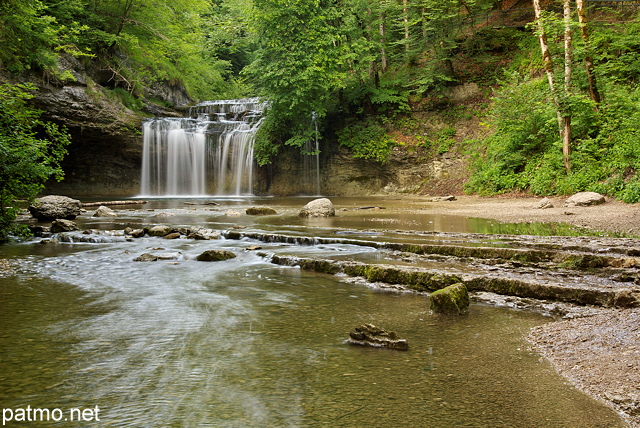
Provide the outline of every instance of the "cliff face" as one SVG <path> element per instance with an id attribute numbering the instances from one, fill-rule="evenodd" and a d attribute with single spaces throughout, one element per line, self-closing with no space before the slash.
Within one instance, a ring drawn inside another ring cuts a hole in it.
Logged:
<path id="1" fill-rule="evenodd" d="M 139 112 L 126 108 L 122 94 L 109 88 L 109 77 L 97 69 L 88 69 L 73 58 L 62 58 L 56 79 L 33 75 L 20 79 L 32 81 L 39 88 L 33 104 L 44 112 L 43 118 L 66 126 L 73 138 L 63 165 L 65 179 L 60 183 L 51 181 L 44 192 L 81 197 L 129 197 L 139 194 L 142 157 L 142 142 L 141 125 L 147 116 L 182 116 L 180 112 L 165 109 L 157 104 L 148 104 Z M 315 157 L 302 156 L 296 148 L 285 148 L 274 164 L 264 168 L 259 168 L 255 177 L 254 189 L 257 194 L 282 195 L 316 194 L 353 196 L 415 192 L 435 194 L 460 193 L 466 172 L 463 157 L 447 153 L 433 156 L 420 148 L 409 150 L 404 147 L 397 147 L 388 162 L 382 165 L 373 161 L 353 158 L 345 150 L 323 151 L 320 158 L 320 173 L 318 178 Z M 174 105 L 183 105 L 190 102 L 183 88 L 160 85 L 150 89 L 147 95 Z"/>
<path id="2" fill-rule="evenodd" d="M 462 186 L 467 174 L 467 162 L 464 156 L 447 153 L 435 156 L 428 156 L 420 150 L 409 152 L 401 148 L 396 148 L 389 161 L 383 164 L 370 160 L 352 158 L 347 151 L 342 149 L 329 155 L 320 157 L 320 192 L 318 192 L 318 180 L 314 158 L 302 156 L 293 149 L 289 149 L 279 155 L 276 163 L 270 167 L 261 169 L 255 188 L 260 193 L 279 195 L 315 194 L 347 196 L 356 196 L 407 193 L 426 193 L 434 195 L 457 194 L 462 193 Z"/>
<path id="3" fill-rule="evenodd" d="M 154 104 L 145 105 L 142 112 L 136 112 L 126 107 L 121 93 L 108 87 L 109 77 L 94 65 L 87 66 L 70 57 L 61 57 L 56 77 L 37 75 L 21 76 L 20 81 L 29 80 L 37 86 L 36 97 L 32 100 L 35 107 L 43 111 L 43 119 L 66 126 L 73 139 L 62 165 L 66 178 L 60 183 L 53 181 L 47 184 L 46 192 L 79 196 L 121 195 L 130 196 L 139 193 L 140 171 L 142 151 L 141 125 L 145 118 L 156 115 L 165 116 L 180 115 Z M 190 101 L 182 88 L 161 88 L 157 86 L 150 95 L 170 103 L 185 104 Z"/>

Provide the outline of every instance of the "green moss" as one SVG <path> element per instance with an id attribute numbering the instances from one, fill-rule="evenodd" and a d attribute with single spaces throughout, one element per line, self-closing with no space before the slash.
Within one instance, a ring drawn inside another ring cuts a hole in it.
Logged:
<path id="1" fill-rule="evenodd" d="M 459 315 L 468 313 L 468 310 L 470 301 L 468 291 L 465 285 L 461 283 L 457 283 L 436 291 L 432 293 L 430 297 L 431 301 L 431 308 L 433 312 L 438 313 L 452 315 Z"/>

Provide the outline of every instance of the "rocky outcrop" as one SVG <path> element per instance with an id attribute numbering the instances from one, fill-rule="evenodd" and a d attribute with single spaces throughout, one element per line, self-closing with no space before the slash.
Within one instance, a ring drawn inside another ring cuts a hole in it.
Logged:
<path id="1" fill-rule="evenodd" d="M 604 196 L 598 193 L 594 192 L 580 192 L 575 194 L 566 200 L 563 207 L 576 207 L 597 205 L 605 203 L 606 201 Z"/>
<path id="2" fill-rule="evenodd" d="M 465 285 L 461 283 L 457 283 L 433 292 L 430 296 L 431 306 L 431 310 L 435 313 L 450 315 L 460 315 L 468 313 L 470 301 L 468 291 Z"/>
<path id="3" fill-rule="evenodd" d="M 394 331 L 387 331 L 372 324 L 364 324 L 355 328 L 354 331 L 350 332 L 350 338 L 346 341 L 351 344 L 363 346 L 380 347 L 402 350 L 408 350 L 408 342 L 404 339 L 400 339 Z"/>
<path id="4" fill-rule="evenodd" d="M 65 196 L 53 195 L 48 195 L 35 200 L 33 204 L 28 207 L 28 210 L 34 218 L 43 221 L 59 219 L 66 219 L 70 220 L 75 219 L 77 215 L 81 214 L 82 204 L 79 200 L 73 199 Z"/>
<path id="5" fill-rule="evenodd" d="M 327 198 L 320 198 L 312 201 L 306 204 L 299 213 L 299 217 L 328 217 L 335 216 L 335 209 L 331 201 Z"/>
<path id="6" fill-rule="evenodd" d="M 32 83 L 36 86 L 35 97 L 30 103 L 43 112 L 42 118 L 66 127 L 72 138 L 62 166 L 66 176 L 62 182 L 51 181 L 47 183 L 47 191 L 51 193 L 81 195 L 133 195 L 139 193 L 142 142 L 140 132 L 142 121 L 148 116 L 182 116 L 182 114 L 153 103 L 133 105 L 126 91 L 115 89 L 114 72 L 99 61 L 81 61 L 69 55 L 59 55 L 56 69 L 45 74 L 39 73 L 24 74 L 19 76 L 0 74 L 0 83 Z M 182 86 L 165 83 L 157 83 L 153 88 L 147 88 L 145 96 L 162 100 L 175 106 L 180 106 L 191 102 Z M 143 112 L 133 110 L 142 107 Z"/>

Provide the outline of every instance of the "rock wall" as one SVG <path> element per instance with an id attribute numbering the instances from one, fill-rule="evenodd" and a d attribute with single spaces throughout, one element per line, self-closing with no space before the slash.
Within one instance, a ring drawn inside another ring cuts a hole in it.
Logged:
<path id="1" fill-rule="evenodd" d="M 388 162 L 383 164 L 370 160 L 352 158 L 345 149 L 320 157 L 320 195 L 357 196 L 402 193 L 427 193 L 437 195 L 461 192 L 467 165 L 465 158 L 449 153 L 433 156 L 420 149 L 409 153 L 404 147 L 397 147 Z M 289 148 L 279 155 L 275 164 L 259 172 L 255 189 L 261 194 L 285 195 L 317 194 L 316 188 L 315 163 L 307 161 L 297 153 L 297 149 Z"/>
<path id="2" fill-rule="evenodd" d="M 2 80 L 12 83 L 30 81 L 38 88 L 32 104 L 43 112 L 43 119 L 65 126 L 72 137 L 72 142 L 68 148 L 68 154 L 63 161 L 62 165 L 66 178 L 61 182 L 50 181 L 44 192 L 80 196 L 132 196 L 139 192 L 142 152 L 141 125 L 145 117 L 181 115 L 155 104 L 144 105 L 143 112 L 135 112 L 124 105 L 120 96 L 109 85 L 108 75 L 96 63 L 82 63 L 71 56 L 60 56 L 57 69 L 54 73 L 17 76 L 0 76 Z M 182 88 L 157 85 L 149 95 L 170 102 L 186 103 L 188 99 Z"/>

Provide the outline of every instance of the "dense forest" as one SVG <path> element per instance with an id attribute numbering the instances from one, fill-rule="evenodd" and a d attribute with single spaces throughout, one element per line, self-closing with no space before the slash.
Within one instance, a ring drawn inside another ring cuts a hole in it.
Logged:
<path id="1" fill-rule="evenodd" d="M 6 82 L 24 81 L 0 86 L 0 199 L 3 231 L 15 213 L 10 208 L 16 198 L 34 198 L 48 175 L 63 176 L 58 165 L 69 139 L 64 129 L 40 120 L 37 112 L 28 106 L 35 88 L 27 83 L 34 76 L 54 82 L 74 78 L 59 62 L 69 56 L 101 76 L 101 84 L 131 110 L 153 103 L 174 108 L 152 90 L 159 85 L 183 86 L 193 101 L 261 95 L 269 101 L 269 111 L 256 139 L 256 162 L 268 165 L 286 145 L 308 152 L 316 149 L 306 143 L 318 139 L 325 146 L 348 148 L 353 156 L 385 163 L 394 147 L 425 147 L 436 153 L 451 151 L 470 158 L 471 169 L 465 190 L 475 193 L 527 192 L 538 195 L 565 194 L 582 190 L 596 191 L 630 202 L 640 202 L 640 135 L 638 125 L 640 121 L 640 19 L 637 2 L 452 0 L 176 0 L 169 3 L 157 0 L 4 0 L 0 5 L 0 77 Z M 479 116 L 487 138 L 468 140 L 456 136 L 455 126 L 425 133 L 417 112 L 438 111 L 454 121 L 462 115 Z M 483 93 L 474 103 L 455 105 L 446 96 L 449 86 L 475 82 Z"/>

